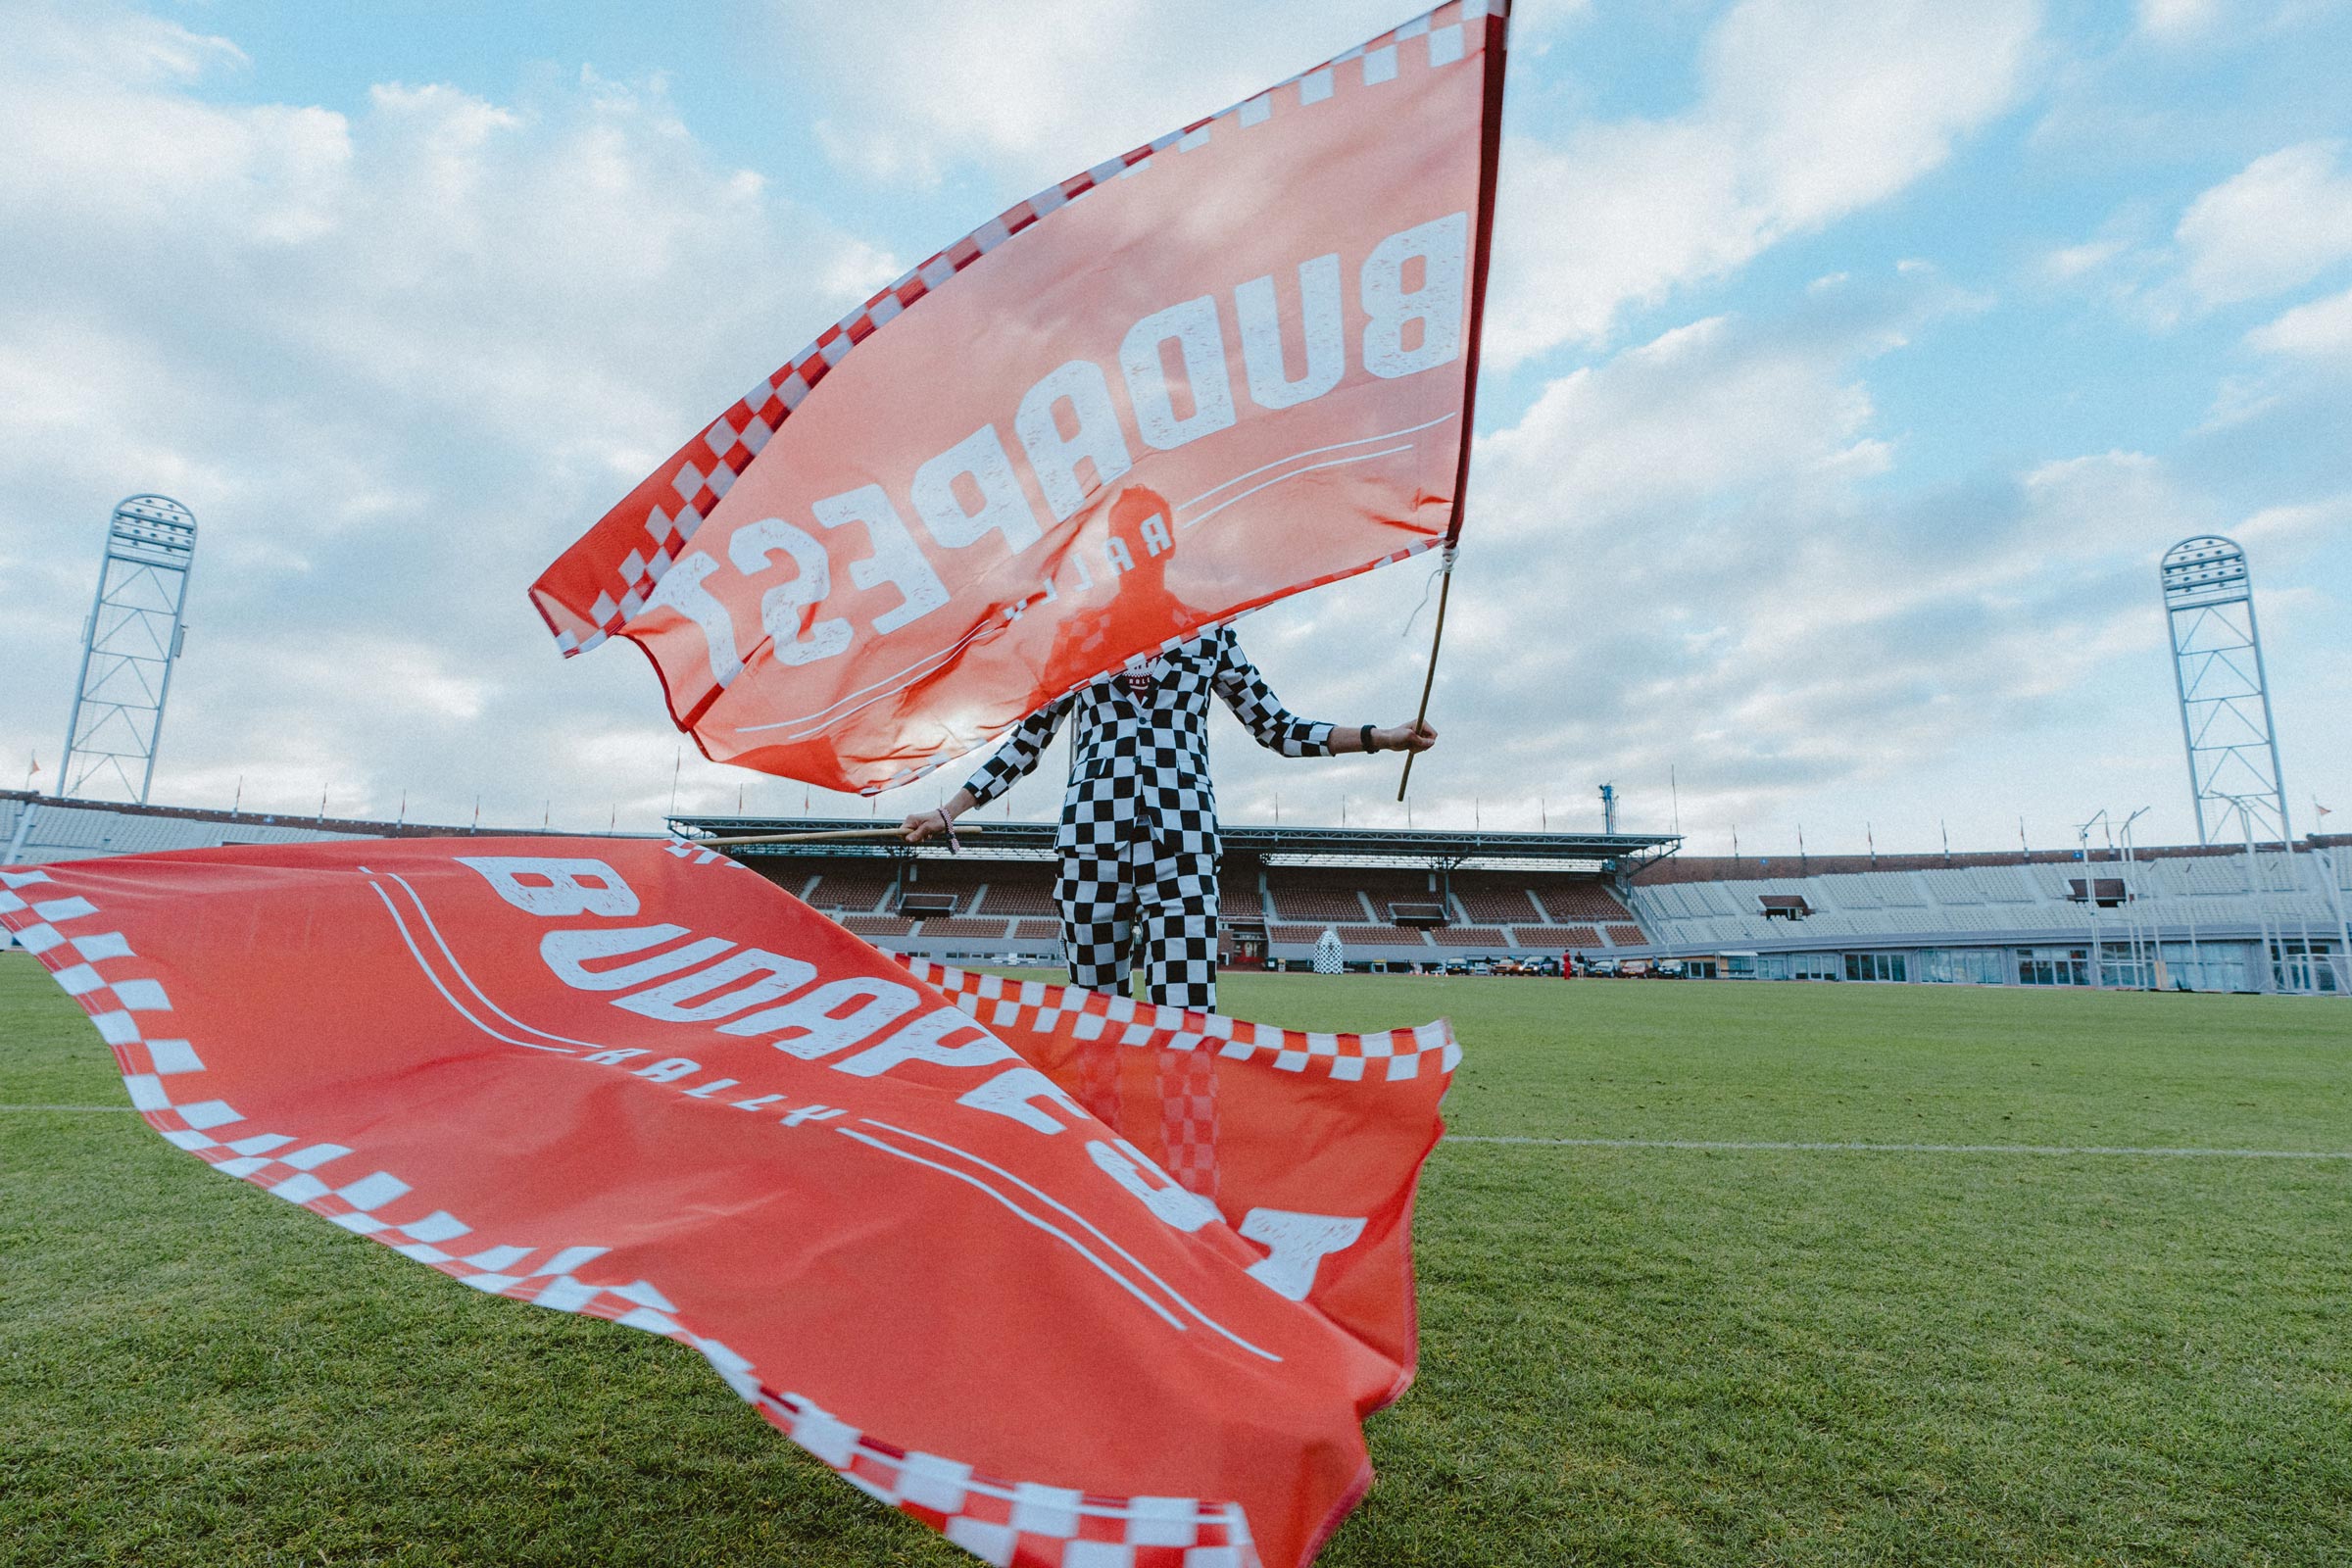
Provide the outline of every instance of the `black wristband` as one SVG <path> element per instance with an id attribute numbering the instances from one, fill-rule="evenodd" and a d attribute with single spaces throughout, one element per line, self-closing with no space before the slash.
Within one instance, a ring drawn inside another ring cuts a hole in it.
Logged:
<path id="1" fill-rule="evenodd" d="M 1378 748 L 1374 745 L 1374 727 L 1367 722 L 1360 727 L 1360 739 L 1361 749 L 1367 754 L 1375 752 Z"/>

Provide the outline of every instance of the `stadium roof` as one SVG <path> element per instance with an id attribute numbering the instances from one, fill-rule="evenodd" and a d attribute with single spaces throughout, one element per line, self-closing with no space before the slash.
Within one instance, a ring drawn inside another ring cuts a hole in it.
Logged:
<path id="1" fill-rule="evenodd" d="M 1472 861 L 1559 862 L 1631 868 L 1676 852 L 1682 840 L 1673 835 L 1429 830 L 1393 830 L 1227 824 L 1218 829 L 1226 854 L 1276 856 L 1310 860 L 1391 860 L 1455 866 Z M 880 824 L 869 818 L 780 817 L 750 815 L 680 815 L 667 818 L 680 837 L 701 838 L 870 829 Z M 1036 858 L 1053 854 L 1057 828 L 1054 822 L 985 821 L 964 852 L 995 858 Z M 913 853 L 895 843 L 833 843 L 750 845 L 730 849 L 737 855 L 890 855 L 948 853 L 943 845 Z"/>

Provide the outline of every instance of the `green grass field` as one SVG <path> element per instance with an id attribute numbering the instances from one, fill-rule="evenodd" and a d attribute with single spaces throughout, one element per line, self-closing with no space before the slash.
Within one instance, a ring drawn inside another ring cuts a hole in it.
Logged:
<path id="1" fill-rule="evenodd" d="M 1321 1560 L 1335 1568 L 1576 1564 L 2352 1564 L 2352 1160 L 2091 1153 L 1614 1148 L 1460 1142 L 1429 1163 L 1418 1221 L 1424 1336 L 1420 1384 L 1370 1427 L 1381 1481 Z M 201 1166 L 124 1113 L 0 1111 L 0 1561 L 47 1564 L 957 1564 L 972 1560 L 836 1482 L 735 1400 L 689 1350 L 643 1334 L 485 1298 Z M 1227 1009 L 1272 1022 L 1339 1029 L 1452 1016 L 1469 1053 L 1448 1106 L 1453 1132 L 1486 1137 L 2352 1152 L 2352 1005 L 2296 1000 L 1831 986 L 1233 976 Z M 124 1096 L 94 1031 L 27 957 L 0 954 L 0 1104 L 114 1105 Z"/>

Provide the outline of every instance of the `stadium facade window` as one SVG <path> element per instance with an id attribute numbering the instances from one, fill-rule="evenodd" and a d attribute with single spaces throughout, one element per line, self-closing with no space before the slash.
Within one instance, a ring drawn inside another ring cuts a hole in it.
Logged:
<path id="1" fill-rule="evenodd" d="M 1925 949 L 1911 955 L 1913 979 L 1930 983 L 2001 984 L 2007 979 L 2004 954 L 1998 949 L 1970 948 L 1966 949 Z"/>
<path id="2" fill-rule="evenodd" d="M 2166 941 L 2161 947 L 2169 986 L 2178 990 L 2224 993 L 2252 991 L 2251 943 L 2210 942 L 2193 943 Z"/>
<path id="3" fill-rule="evenodd" d="M 2021 985 L 2058 986 L 2089 986 L 2090 980 L 2088 970 L 2089 957 L 2087 948 L 2020 948 L 2015 950 L 2018 966 L 2018 980 Z"/>
<path id="4" fill-rule="evenodd" d="M 1841 978 L 1842 970 L 1839 955 L 1827 953 L 1789 955 L 1789 977 L 1802 980 L 1836 980 Z"/>
<path id="5" fill-rule="evenodd" d="M 1863 953 L 1843 955 L 1844 978 L 1850 981 L 1901 982 L 1907 979 L 1906 955 L 1899 953 Z"/>
<path id="6" fill-rule="evenodd" d="M 2331 960 L 2335 944 L 2290 939 L 2272 944 L 2274 986 L 2285 991 L 2332 993 L 2337 990 L 2337 965 Z"/>
<path id="7" fill-rule="evenodd" d="M 2128 943 L 2102 943 L 2101 985 L 2116 989 L 2148 989 L 2154 984 L 2155 947 L 2150 943 L 2141 943 L 2135 953 L 2133 944 Z"/>

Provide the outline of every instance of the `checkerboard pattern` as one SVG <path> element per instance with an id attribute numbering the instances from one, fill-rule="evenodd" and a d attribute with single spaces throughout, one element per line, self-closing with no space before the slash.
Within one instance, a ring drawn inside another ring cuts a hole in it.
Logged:
<path id="1" fill-rule="evenodd" d="M 679 1322 L 678 1308 L 649 1282 L 590 1284 L 576 1275 L 609 1250 L 600 1246 L 485 1245 L 466 1221 L 411 1199 L 412 1185 L 339 1144 L 258 1130 L 227 1102 L 204 1097 L 205 1063 L 189 1040 L 161 1036 L 173 1008 L 162 983 L 141 971 L 141 957 L 88 899 L 59 889 L 44 870 L 0 871 L 0 920 L 85 1009 L 116 1056 L 133 1104 L 166 1139 L 230 1176 L 251 1183 L 477 1290 L 662 1335 L 698 1349 L 726 1383 L 795 1442 L 862 1492 L 924 1522 L 983 1561 L 1004 1568 L 1260 1568 L 1239 1505 L 1181 1497 L 1110 1496 L 980 1475 L 967 1464 L 891 1445 L 835 1417 L 800 1395 L 769 1390 L 747 1357 Z"/>
<path id="2" fill-rule="evenodd" d="M 1217 1196 L 1217 1055 L 1211 1052 L 1161 1052 L 1156 1062 L 1165 1156 L 1162 1167 L 1180 1187 L 1213 1202 Z"/>
<path id="3" fill-rule="evenodd" d="M 1220 627 L 1095 679 L 1021 722 L 964 786 L 984 806 L 1032 771 L 1065 718 L 1075 715 L 1070 766 L 1055 845 L 1059 857 L 1055 892 L 1074 985 L 1106 992 L 1122 986 L 1139 952 L 1153 1003 L 1207 1012 L 1215 1007 L 1218 835 L 1206 734 L 1210 696 L 1220 698 L 1260 744 L 1289 758 L 1330 756 L 1331 724 L 1299 719 L 1285 709 L 1242 649 L 1231 627 Z"/>
<path id="4" fill-rule="evenodd" d="M 993 1033 L 1067 1034 L 1081 1043 L 1108 1039 L 1128 1048 L 1213 1054 L 1220 1061 L 1258 1062 L 1280 1071 L 1316 1073 L 1341 1082 L 1411 1080 L 1427 1068 L 1450 1072 L 1462 1054 L 1448 1023 L 1443 1020 L 1413 1028 L 1367 1034 L 1326 1034 L 1285 1030 L 1201 1011 L 1154 1005 L 1100 992 L 970 972 L 915 956 L 902 959 L 915 978 L 933 987 Z"/>
<path id="5" fill-rule="evenodd" d="M 1005 211 L 905 274 L 828 328 L 772 375 L 745 394 L 612 510 L 574 550 L 589 549 L 609 581 L 590 604 L 563 606 L 592 625 L 586 633 L 549 621 L 560 650 L 567 658 L 599 645 L 633 619 L 701 524 L 802 402 L 855 348 L 1001 245 L 1113 179 L 1146 176 L 1157 157 L 1189 154 L 1219 138 L 1284 126 L 1339 94 L 1375 90 L 1412 70 L 1441 70 L 1460 63 L 1469 53 L 1467 30 L 1507 13 L 1507 0 L 1452 1 L 1245 101 L 1067 178 Z"/>

